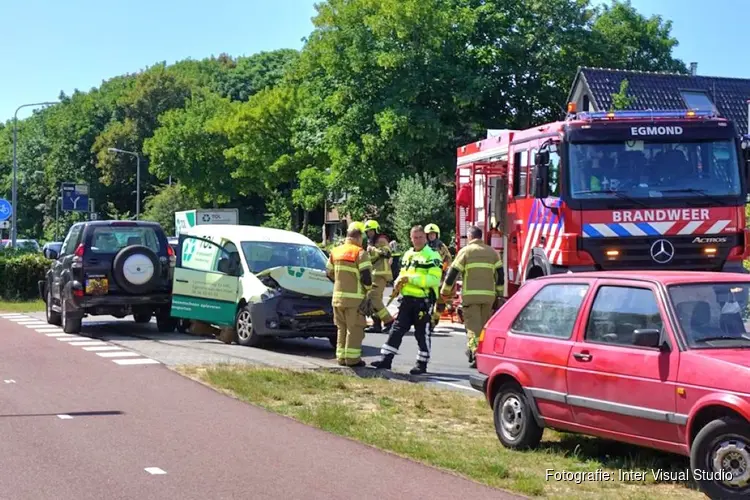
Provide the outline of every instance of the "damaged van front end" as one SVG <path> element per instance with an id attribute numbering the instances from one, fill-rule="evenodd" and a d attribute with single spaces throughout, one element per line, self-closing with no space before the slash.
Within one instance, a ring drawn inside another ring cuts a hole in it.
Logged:
<path id="1" fill-rule="evenodd" d="M 265 270 L 255 276 L 264 285 L 265 290 L 248 304 L 255 333 L 262 336 L 288 337 L 322 337 L 335 339 L 336 333 L 331 302 L 333 291 L 333 284 L 328 278 L 325 272 L 318 269 L 288 266 L 281 266 Z"/>

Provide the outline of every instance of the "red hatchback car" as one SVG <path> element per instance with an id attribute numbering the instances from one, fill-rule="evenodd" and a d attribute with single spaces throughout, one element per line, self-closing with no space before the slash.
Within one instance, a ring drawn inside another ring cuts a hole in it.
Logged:
<path id="1" fill-rule="evenodd" d="M 530 280 L 492 316 L 481 335 L 476 357 L 478 374 L 471 376 L 471 386 L 485 394 L 494 411 L 495 428 L 501 443 L 508 448 L 533 448 L 539 444 L 544 428 L 591 435 L 689 456 L 692 477 L 710 498 L 750 498 L 750 335 L 745 325 L 749 315 L 750 276 L 741 273 L 671 272 L 600 272 L 556 275 Z"/>

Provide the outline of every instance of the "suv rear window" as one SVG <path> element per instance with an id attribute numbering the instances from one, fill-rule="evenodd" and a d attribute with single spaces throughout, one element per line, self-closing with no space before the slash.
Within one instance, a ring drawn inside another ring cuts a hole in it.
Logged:
<path id="1" fill-rule="evenodd" d="M 143 245 L 149 248 L 156 253 L 159 253 L 160 247 L 158 236 L 155 230 L 150 227 L 126 226 L 122 227 L 110 226 L 100 226 L 94 228 L 91 239 L 91 251 L 94 253 L 117 253 L 123 248 L 133 245 Z"/>

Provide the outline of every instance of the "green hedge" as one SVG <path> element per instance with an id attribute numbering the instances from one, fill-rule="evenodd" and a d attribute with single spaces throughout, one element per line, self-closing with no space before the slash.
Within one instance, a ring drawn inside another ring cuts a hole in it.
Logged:
<path id="1" fill-rule="evenodd" d="M 44 279 L 45 274 L 50 265 L 50 261 L 41 254 L 36 253 L 4 251 L 0 253 L 0 299 L 8 301 L 25 300 L 31 300 L 39 298 L 38 281 Z"/>

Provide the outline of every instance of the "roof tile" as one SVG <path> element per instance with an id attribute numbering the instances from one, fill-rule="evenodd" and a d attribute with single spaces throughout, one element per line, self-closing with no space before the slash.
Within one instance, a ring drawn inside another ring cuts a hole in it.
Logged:
<path id="1" fill-rule="evenodd" d="M 584 67 L 580 69 L 580 76 L 584 77 L 592 94 L 593 99 L 599 110 L 608 110 L 612 103 L 612 94 L 618 93 L 622 79 L 628 79 L 628 95 L 635 98 L 629 109 L 688 109 L 680 93 L 686 90 L 703 91 L 717 108 L 719 115 L 733 121 L 738 130 L 743 134 L 748 134 L 748 106 L 747 102 L 750 98 L 750 79 L 700 76 L 681 74 Z"/>

